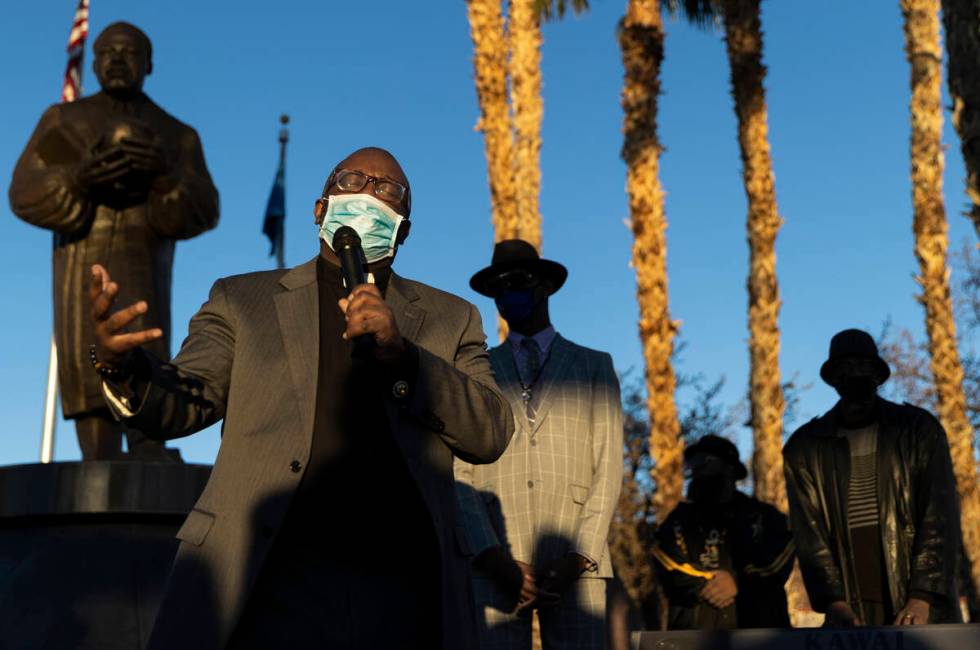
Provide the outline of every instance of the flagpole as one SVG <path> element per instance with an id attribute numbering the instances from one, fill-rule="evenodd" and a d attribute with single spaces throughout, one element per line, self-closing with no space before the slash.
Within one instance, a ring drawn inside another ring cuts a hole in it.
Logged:
<path id="1" fill-rule="evenodd" d="M 89 31 L 89 0 L 79 0 L 73 20 L 67 47 L 68 59 L 62 87 L 62 102 L 70 102 L 76 100 L 82 93 L 82 66 L 85 42 Z M 58 389 L 58 350 L 54 334 L 51 335 L 49 351 L 49 361 L 45 394 L 40 452 L 40 462 L 46 464 L 52 462 L 56 429 L 56 416 Z"/>
<path id="2" fill-rule="evenodd" d="M 289 138 L 288 124 L 289 122 L 289 116 L 285 114 L 280 115 L 281 128 L 279 133 L 280 153 L 280 164 L 285 174 L 286 149 Z M 284 257 L 285 239 L 284 220 L 281 226 L 282 230 L 281 241 L 278 247 L 277 254 L 277 268 L 285 268 Z"/>
<path id="3" fill-rule="evenodd" d="M 53 459 L 54 442 L 56 425 L 56 414 L 58 390 L 58 379 L 57 375 L 58 359 L 58 351 L 53 333 L 50 342 L 49 361 L 44 406 L 40 459 L 40 463 L 50 463 Z"/>

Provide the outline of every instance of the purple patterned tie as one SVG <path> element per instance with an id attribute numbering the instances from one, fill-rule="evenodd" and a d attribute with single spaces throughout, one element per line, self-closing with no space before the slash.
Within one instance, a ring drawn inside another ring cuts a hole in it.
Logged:
<path id="1" fill-rule="evenodd" d="M 532 389 L 536 383 L 541 370 L 541 352 L 538 344 L 532 337 L 526 337 L 521 340 L 520 344 L 524 355 L 523 381 L 524 387 L 523 395 L 528 419 L 532 422 L 534 421 L 534 410 L 532 407 Z"/>

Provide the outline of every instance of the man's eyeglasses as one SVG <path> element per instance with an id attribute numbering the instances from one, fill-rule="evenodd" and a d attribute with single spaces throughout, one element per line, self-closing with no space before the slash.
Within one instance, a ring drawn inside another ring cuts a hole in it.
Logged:
<path id="1" fill-rule="evenodd" d="M 406 197 L 407 189 L 404 185 L 388 179 L 371 176 L 355 170 L 337 170 L 335 174 L 334 184 L 341 190 L 345 192 L 357 193 L 364 189 L 369 182 L 372 184 L 372 190 L 374 195 L 381 199 L 393 202 L 400 202 Z"/>
<path id="2" fill-rule="evenodd" d="M 509 291 L 517 291 L 530 289 L 534 287 L 538 284 L 538 279 L 533 273 L 521 268 L 505 271 L 494 277 L 487 280 L 486 287 L 489 292 L 494 295 L 499 295 L 504 292 Z"/>

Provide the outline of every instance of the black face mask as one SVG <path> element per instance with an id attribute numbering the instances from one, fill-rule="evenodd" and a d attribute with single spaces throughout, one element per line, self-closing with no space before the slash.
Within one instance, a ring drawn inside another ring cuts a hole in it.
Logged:
<path id="1" fill-rule="evenodd" d="M 523 290 L 513 290 L 505 291 L 495 299 L 496 305 L 501 316 L 509 324 L 521 324 L 528 320 L 533 314 L 536 306 L 535 295 L 533 289 L 525 289 Z"/>
<path id="2" fill-rule="evenodd" d="M 844 377 L 836 388 L 838 393 L 845 401 L 853 403 L 865 403 L 874 400 L 877 390 L 877 383 L 874 378 L 866 376 Z"/>
<path id="3" fill-rule="evenodd" d="M 688 489 L 688 498 L 696 504 L 706 506 L 715 506 L 720 505 L 727 494 L 725 476 L 721 474 L 698 475 L 691 479 Z"/>
<path id="4" fill-rule="evenodd" d="M 862 426 L 869 423 L 874 416 L 878 383 L 873 377 L 865 376 L 843 377 L 835 387 L 841 398 L 840 413 L 845 425 Z"/>

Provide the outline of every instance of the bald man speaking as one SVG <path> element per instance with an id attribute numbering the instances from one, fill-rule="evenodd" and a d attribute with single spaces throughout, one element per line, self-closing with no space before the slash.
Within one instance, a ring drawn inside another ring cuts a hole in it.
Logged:
<path id="1" fill-rule="evenodd" d="M 392 264 L 410 229 L 411 192 L 407 177 L 393 156 L 380 148 L 365 148 L 351 154 L 331 171 L 314 211 L 321 238 L 319 256 L 293 269 L 252 273 L 219 279 L 189 326 L 189 334 L 173 362 L 165 363 L 140 347 L 164 334 L 158 329 L 131 331 L 126 327 L 147 309 L 142 301 L 114 310 L 120 287 L 99 264 L 92 268 L 90 294 L 96 337 L 93 360 L 112 411 L 126 423 L 159 440 L 188 436 L 223 419 L 221 446 L 208 484 L 177 536 L 181 542 L 149 647 L 216 650 L 221 648 L 458 649 L 475 647 L 462 522 L 457 520 L 453 476 L 453 457 L 473 463 L 491 463 L 503 453 L 513 432 L 513 416 L 492 378 L 479 311 L 464 300 L 393 273 Z M 367 281 L 348 293 L 332 238 L 342 226 L 351 226 L 361 238 Z M 373 341 L 367 349 L 352 342 L 366 339 Z"/>

